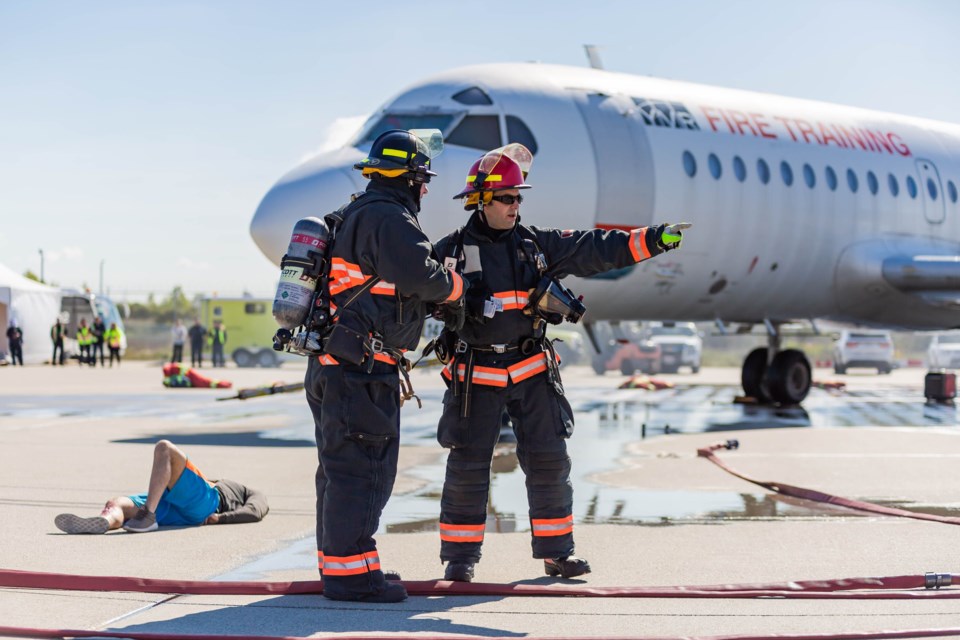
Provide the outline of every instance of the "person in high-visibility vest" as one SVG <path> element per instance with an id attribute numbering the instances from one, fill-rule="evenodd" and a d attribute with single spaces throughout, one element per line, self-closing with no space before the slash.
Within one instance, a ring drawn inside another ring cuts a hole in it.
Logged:
<path id="1" fill-rule="evenodd" d="M 122 340 L 122 332 L 117 326 L 115 322 L 112 322 L 109 329 L 105 332 L 103 338 L 108 346 L 110 354 L 109 361 L 112 368 L 115 357 L 119 367 L 120 363 L 120 352 Z"/>
<path id="2" fill-rule="evenodd" d="M 227 339 L 227 333 L 220 320 L 215 320 L 213 328 L 210 334 L 210 338 L 212 349 L 212 367 L 225 367 L 224 350 L 224 346 Z"/>
<path id="3" fill-rule="evenodd" d="M 79 360 L 80 364 L 92 363 L 91 352 L 91 346 L 94 340 L 90 329 L 88 326 L 85 318 L 81 318 L 76 337 L 79 350 Z"/>

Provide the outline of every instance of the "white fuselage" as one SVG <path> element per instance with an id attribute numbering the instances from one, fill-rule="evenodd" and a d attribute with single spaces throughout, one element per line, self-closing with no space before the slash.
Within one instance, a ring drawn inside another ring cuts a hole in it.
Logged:
<path id="1" fill-rule="evenodd" d="M 939 256 L 937 264 L 960 260 L 960 202 L 960 126 L 810 101 L 581 68 L 531 64 L 500 64 L 457 69 L 417 84 L 376 112 L 352 145 L 309 161 L 282 178 L 260 204 L 250 230 L 268 258 L 279 263 L 295 221 L 304 216 L 328 213 L 365 185 L 351 164 L 364 157 L 373 135 L 384 128 L 440 125 L 448 146 L 432 167 L 437 173 L 419 218 L 428 236 L 436 239 L 464 223 L 467 215 L 451 197 L 460 190 L 471 163 L 485 151 L 510 141 L 535 142 L 535 158 L 521 215 L 525 224 L 559 228 L 631 228 L 665 222 L 693 222 L 681 249 L 648 261 L 617 277 L 570 281 L 567 285 L 585 297 L 590 320 L 657 319 L 753 322 L 819 318 L 892 327 L 941 328 L 960 326 L 960 286 L 951 270 L 933 283 L 915 268 L 917 257 Z M 464 104 L 453 97 L 475 86 L 492 104 Z M 900 260 L 897 283 L 910 278 L 909 291 L 884 276 L 891 260 Z M 764 183 L 760 163 L 765 163 L 770 178 Z"/>

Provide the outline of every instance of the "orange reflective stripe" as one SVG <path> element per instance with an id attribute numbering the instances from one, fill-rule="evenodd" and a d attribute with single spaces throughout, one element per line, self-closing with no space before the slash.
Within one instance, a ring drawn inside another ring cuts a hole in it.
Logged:
<path id="1" fill-rule="evenodd" d="M 509 367 L 508 370 L 511 380 L 516 383 L 546 371 L 546 353 L 539 353 L 515 364 Z"/>
<path id="2" fill-rule="evenodd" d="M 504 311 L 522 309 L 528 304 L 528 292 L 522 291 L 508 291 L 506 292 L 502 292 L 494 293 L 494 298 L 498 299 L 502 301 Z"/>
<path id="3" fill-rule="evenodd" d="M 651 255 L 647 248 L 645 240 L 645 236 L 647 229 L 646 227 L 630 230 L 629 245 L 632 255 L 636 262 L 642 261 L 651 257 Z"/>
<path id="4" fill-rule="evenodd" d="M 463 290 L 463 279 L 459 274 L 453 271 L 449 271 L 453 281 L 453 286 L 451 294 L 446 298 L 444 302 L 449 302 L 458 300 L 462 296 Z"/>
<path id="5" fill-rule="evenodd" d="M 393 295 L 397 292 L 394 284 L 389 283 L 381 281 L 372 286 L 370 290 L 370 294 L 383 295 Z"/>
<path id="6" fill-rule="evenodd" d="M 558 536 L 572 533 L 573 529 L 573 517 L 572 514 L 563 518 L 551 519 L 531 519 L 533 535 L 539 537 L 545 537 Z"/>
<path id="7" fill-rule="evenodd" d="M 331 356 L 324 354 L 318 356 L 318 362 L 322 365 L 331 366 L 340 364 L 336 359 Z M 374 353 L 374 360 L 394 365 L 397 364 L 397 360 L 390 356 L 382 353 Z"/>
<path id="8" fill-rule="evenodd" d="M 499 387 L 506 387 L 509 381 L 508 373 L 506 369 L 499 368 L 475 366 L 473 369 L 472 382 L 476 384 Z M 464 381 L 466 365 L 461 363 L 457 368 L 460 381 Z"/>
<path id="9" fill-rule="evenodd" d="M 352 556 L 341 557 L 333 556 L 325 556 L 323 569 L 324 575 L 331 576 L 357 575 L 380 569 L 380 561 L 377 552 L 374 551 Z"/>
<path id="10" fill-rule="evenodd" d="M 331 261 L 329 291 L 332 296 L 355 286 L 362 285 L 366 278 L 358 265 L 335 257 Z"/>
<path id="11" fill-rule="evenodd" d="M 439 522 L 440 537 L 442 541 L 459 543 L 474 542 L 483 542 L 485 525 L 484 524 L 474 525 L 455 525 Z"/>

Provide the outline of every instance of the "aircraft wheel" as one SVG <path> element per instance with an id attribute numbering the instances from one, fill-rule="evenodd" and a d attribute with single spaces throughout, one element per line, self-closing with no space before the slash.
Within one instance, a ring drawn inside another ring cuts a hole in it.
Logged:
<path id="1" fill-rule="evenodd" d="M 743 389 L 746 396 L 755 398 L 762 403 L 769 403 L 771 399 L 765 380 L 767 365 L 767 348 L 756 348 L 748 354 L 743 363 L 741 380 Z"/>
<path id="2" fill-rule="evenodd" d="M 777 402 L 784 404 L 798 404 L 804 400 L 809 392 L 812 380 L 810 364 L 803 352 L 795 349 L 788 349 L 778 353 L 769 367 L 767 373 L 767 384 L 771 397 Z"/>
<path id="3" fill-rule="evenodd" d="M 629 376 L 635 374 L 633 373 L 637 370 L 637 366 L 632 359 L 624 359 L 621 364 L 620 370 L 623 375 Z"/>

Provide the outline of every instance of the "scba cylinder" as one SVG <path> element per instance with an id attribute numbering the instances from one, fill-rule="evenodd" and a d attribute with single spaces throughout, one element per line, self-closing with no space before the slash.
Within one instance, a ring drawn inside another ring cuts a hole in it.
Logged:
<path id="1" fill-rule="evenodd" d="M 295 225 L 287 251 L 281 262 L 281 273 L 273 305 L 273 315 L 280 327 L 292 330 L 304 324 L 310 311 L 313 298 L 322 269 L 329 237 L 329 228 L 323 220 L 315 217 L 308 217 L 300 220 Z"/>

